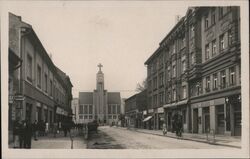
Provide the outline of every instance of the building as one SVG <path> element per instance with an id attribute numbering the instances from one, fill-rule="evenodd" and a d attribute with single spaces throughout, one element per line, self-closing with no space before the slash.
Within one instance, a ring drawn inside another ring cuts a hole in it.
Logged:
<path id="1" fill-rule="evenodd" d="M 169 130 L 174 131 L 174 120 L 179 114 L 182 118 L 184 132 L 199 133 L 205 133 L 209 131 L 213 131 L 217 134 L 240 135 L 241 129 L 241 110 L 240 55 L 240 12 L 239 7 L 233 7 L 192 7 L 188 9 L 185 16 L 181 18 L 173 28 L 161 42 L 159 48 L 146 60 L 147 70 L 148 96 L 148 112 L 152 117 L 152 124 L 154 129 L 160 129 L 162 123 L 159 122 L 159 118 L 163 113 L 162 109 L 164 109 L 164 118 Z"/>
<path id="2" fill-rule="evenodd" d="M 145 90 L 132 96 L 125 100 L 125 109 L 126 125 L 130 127 L 139 128 L 146 128 L 146 121 L 148 121 L 149 120 L 144 120 L 145 111 L 147 111 L 147 91 Z"/>
<path id="3" fill-rule="evenodd" d="M 101 69 L 102 65 L 100 64 L 98 65 L 99 69 L 99 70 L 96 77 L 96 89 L 92 92 L 79 92 L 79 121 L 82 123 L 86 123 L 91 122 L 95 120 L 97 120 L 99 124 L 108 124 L 117 123 L 119 119 L 119 117 L 121 110 L 121 101 L 120 92 L 109 92 L 105 90 L 104 83 L 104 75 Z"/>
<path id="4" fill-rule="evenodd" d="M 68 76 L 54 65 L 49 56 L 31 25 L 23 22 L 20 16 L 9 13 L 9 72 L 10 76 L 9 80 L 9 118 L 9 126 L 11 126 L 15 120 L 28 120 L 33 123 L 35 120 L 42 121 L 46 121 L 51 124 L 63 119 L 70 118 L 71 113 L 71 108 L 72 92 L 71 94 L 72 85 Z"/>

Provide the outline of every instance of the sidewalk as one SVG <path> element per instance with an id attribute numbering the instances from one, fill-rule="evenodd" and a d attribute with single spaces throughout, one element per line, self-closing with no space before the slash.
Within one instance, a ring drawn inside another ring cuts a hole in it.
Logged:
<path id="1" fill-rule="evenodd" d="M 211 134 L 208 135 L 208 141 L 206 134 L 197 134 L 187 133 L 183 133 L 181 139 L 183 140 L 187 140 L 206 143 L 217 145 L 228 146 L 228 147 L 241 148 L 241 137 L 239 136 L 229 136 L 219 135 L 215 135 L 215 140 L 213 143 L 213 135 Z M 115 127 L 118 128 L 125 129 L 142 133 L 151 134 L 160 136 L 164 136 L 162 130 L 155 130 L 141 129 L 135 128 L 119 127 Z M 167 133 L 165 136 L 166 137 L 177 138 L 175 134 L 176 133 L 168 132 Z"/>
<path id="2" fill-rule="evenodd" d="M 84 137 L 79 135 L 77 131 L 78 130 L 72 130 L 71 133 L 73 137 L 73 144 L 72 142 L 69 134 L 67 134 L 67 138 L 66 136 L 65 138 L 63 132 L 61 132 L 54 137 L 53 134 L 48 134 L 48 136 L 44 136 L 38 137 L 38 139 L 36 142 L 32 136 L 32 140 L 31 149 L 72 149 L 70 148 L 77 149 L 86 149 L 87 145 L 87 141 L 83 139 L 85 138 Z M 9 143 L 9 148 L 13 148 L 14 147 L 13 142 L 11 143 Z"/>

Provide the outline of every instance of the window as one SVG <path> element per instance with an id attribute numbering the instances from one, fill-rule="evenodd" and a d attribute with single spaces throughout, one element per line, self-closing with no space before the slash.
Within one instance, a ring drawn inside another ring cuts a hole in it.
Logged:
<path id="1" fill-rule="evenodd" d="M 206 78 L 206 92 L 210 92 L 210 76 L 209 76 L 207 77 Z"/>
<path id="2" fill-rule="evenodd" d="M 52 96 L 53 88 L 53 83 L 51 79 L 50 81 L 50 96 Z"/>
<path id="3" fill-rule="evenodd" d="M 213 40 L 212 43 L 212 56 L 216 55 L 216 40 Z"/>
<path id="4" fill-rule="evenodd" d="M 159 76 L 159 86 L 162 86 L 163 84 L 163 74 L 162 72 Z"/>
<path id="5" fill-rule="evenodd" d="M 190 36 L 191 38 L 194 37 L 194 26 L 193 24 L 190 28 Z"/>
<path id="6" fill-rule="evenodd" d="M 108 119 L 112 119 L 112 116 L 110 115 L 109 114 Z"/>
<path id="7" fill-rule="evenodd" d="M 201 92 L 200 91 L 201 87 L 200 89 L 200 85 L 199 81 L 196 85 L 197 93 L 197 95 L 200 95 Z"/>
<path id="8" fill-rule="evenodd" d="M 205 18 L 205 29 L 207 29 L 209 25 L 208 15 L 206 15 Z"/>
<path id="9" fill-rule="evenodd" d="M 156 107 L 157 103 L 157 95 L 154 95 L 153 98 L 153 103 Z"/>
<path id="10" fill-rule="evenodd" d="M 183 120 L 184 125 L 186 122 L 186 110 L 183 110 L 182 112 Z"/>
<path id="11" fill-rule="evenodd" d="M 208 60 L 209 58 L 209 52 L 210 52 L 209 48 L 209 44 L 208 43 L 205 47 L 205 59 Z"/>
<path id="12" fill-rule="evenodd" d="M 162 68 L 163 66 L 163 58 L 162 54 L 159 58 L 159 68 Z"/>
<path id="13" fill-rule="evenodd" d="M 48 91 L 48 78 L 47 74 L 44 75 L 45 89 L 46 94 Z"/>
<path id="14" fill-rule="evenodd" d="M 84 114 L 88 114 L 88 105 L 84 105 Z"/>
<path id="15" fill-rule="evenodd" d="M 158 88 L 157 87 L 157 77 L 154 77 L 153 81 L 154 89 Z"/>
<path id="16" fill-rule="evenodd" d="M 185 37 L 183 37 L 180 42 L 180 49 L 184 48 L 186 44 L 185 45 L 186 42 Z"/>
<path id="17" fill-rule="evenodd" d="M 86 115 L 85 114 L 84 119 L 88 119 L 88 116 Z"/>
<path id="18" fill-rule="evenodd" d="M 193 65 L 195 61 L 194 56 L 195 56 L 193 52 L 191 54 L 191 64 Z"/>
<path id="19" fill-rule="evenodd" d="M 79 115 L 79 119 L 83 119 L 83 115 Z"/>
<path id="20" fill-rule="evenodd" d="M 217 73 L 215 74 L 213 74 L 213 89 L 216 90 L 217 90 L 217 82 L 218 76 L 217 78 Z"/>
<path id="21" fill-rule="evenodd" d="M 219 18 L 222 18 L 223 16 L 223 7 L 220 7 L 219 10 Z"/>
<path id="22" fill-rule="evenodd" d="M 112 108 L 112 114 L 116 114 L 116 105 L 113 105 Z"/>
<path id="23" fill-rule="evenodd" d="M 182 86 L 182 90 L 183 98 L 184 100 L 187 96 L 185 95 L 187 95 L 186 90 L 186 86 Z"/>
<path id="24" fill-rule="evenodd" d="M 177 90 L 173 89 L 173 101 L 176 101 L 176 91 Z"/>
<path id="25" fill-rule="evenodd" d="M 91 105 L 89 105 L 89 114 L 93 114 L 93 106 Z"/>
<path id="26" fill-rule="evenodd" d="M 113 115 L 113 119 L 116 119 L 117 118 L 116 115 Z"/>
<path id="27" fill-rule="evenodd" d="M 152 87 L 152 83 L 151 79 L 148 83 L 148 88 L 151 92 Z"/>
<path id="28" fill-rule="evenodd" d="M 224 34 L 223 34 L 219 37 L 220 43 L 220 49 L 221 51 L 225 49 L 224 36 Z"/>
<path id="29" fill-rule="evenodd" d="M 41 87 L 41 76 L 42 78 L 41 72 L 41 68 L 38 64 L 37 67 L 37 85 L 40 89 Z"/>
<path id="30" fill-rule="evenodd" d="M 117 105 L 117 114 L 120 114 L 120 105 Z"/>
<path id="31" fill-rule="evenodd" d="M 215 10 L 213 10 L 211 14 L 211 25 L 215 24 Z"/>
<path id="32" fill-rule="evenodd" d="M 182 72 L 183 74 L 186 70 L 186 60 L 183 60 L 182 63 Z"/>
<path id="33" fill-rule="evenodd" d="M 173 70 L 172 75 L 174 77 L 176 77 L 176 67 L 177 66 L 173 65 L 173 68 L 172 72 Z"/>
<path id="34" fill-rule="evenodd" d="M 170 66 L 168 66 L 168 73 L 167 71 L 168 75 L 168 79 L 170 80 L 171 76 Z"/>
<path id="35" fill-rule="evenodd" d="M 225 71 L 221 71 L 221 88 L 226 88 L 226 78 Z"/>
<path id="36" fill-rule="evenodd" d="M 163 100 L 164 96 L 162 91 L 160 94 L 159 92 L 159 100 L 160 104 L 163 104 Z"/>
<path id="37" fill-rule="evenodd" d="M 232 33 L 231 28 L 228 32 L 228 44 L 229 46 L 232 45 Z"/>
<path id="38" fill-rule="evenodd" d="M 27 80 L 31 82 L 32 82 L 32 58 L 28 53 L 27 58 L 27 73 L 26 71 L 27 75 Z"/>
<path id="39" fill-rule="evenodd" d="M 89 115 L 89 119 L 93 119 L 93 116 L 91 115 Z"/>
<path id="40" fill-rule="evenodd" d="M 80 105 L 79 108 L 79 114 L 83 114 L 83 105 Z"/>
<path id="41" fill-rule="evenodd" d="M 111 112 L 112 106 L 113 105 L 108 105 L 108 114 L 111 114 L 112 110 Z"/>
<path id="42" fill-rule="evenodd" d="M 176 44 L 175 46 L 176 42 L 174 42 L 173 45 L 173 54 L 176 53 Z"/>
<path id="43" fill-rule="evenodd" d="M 236 81 L 235 74 L 235 67 L 232 67 L 229 69 L 230 73 L 230 84 L 231 86 L 235 85 Z"/>

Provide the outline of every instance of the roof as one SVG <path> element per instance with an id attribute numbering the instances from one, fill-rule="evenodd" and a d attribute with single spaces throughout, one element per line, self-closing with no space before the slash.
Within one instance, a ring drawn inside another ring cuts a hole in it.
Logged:
<path id="1" fill-rule="evenodd" d="M 57 67 L 56 68 L 59 75 L 62 79 L 65 84 L 68 85 L 72 87 L 73 86 L 70 80 L 69 76 L 60 69 Z"/>
<path id="2" fill-rule="evenodd" d="M 93 92 L 79 92 L 79 104 L 93 104 Z"/>
<path id="3" fill-rule="evenodd" d="M 107 103 L 110 104 L 121 104 L 121 101 L 120 92 L 108 92 L 107 96 L 108 100 Z"/>

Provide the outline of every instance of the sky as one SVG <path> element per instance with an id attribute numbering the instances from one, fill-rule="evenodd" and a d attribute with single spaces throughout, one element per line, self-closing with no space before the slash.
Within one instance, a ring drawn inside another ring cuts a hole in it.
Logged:
<path id="1" fill-rule="evenodd" d="M 93 91 L 96 87 L 96 74 L 98 70 L 97 66 L 100 62 L 103 66 L 103 70 L 105 81 L 105 87 L 109 92 L 116 91 L 121 92 L 121 98 L 127 98 L 136 93 L 135 91 L 137 83 L 141 83 L 147 77 L 146 67 L 144 63 L 153 53 L 158 47 L 160 42 L 174 26 L 176 22 L 176 15 L 185 16 L 188 5 L 180 5 L 181 1 L 178 2 L 162 1 L 155 2 L 151 1 L 124 2 L 110 1 L 96 1 L 92 2 L 88 1 L 77 1 L 73 2 L 67 1 L 59 1 L 47 2 L 16 2 L 8 3 L 9 11 L 21 17 L 23 21 L 31 24 L 48 53 L 52 55 L 52 59 L 55 65 L 65 72 L 69 76 L 74 87 L 72 92 L 74 97 L 78 97 L 79 91 Z"/>

